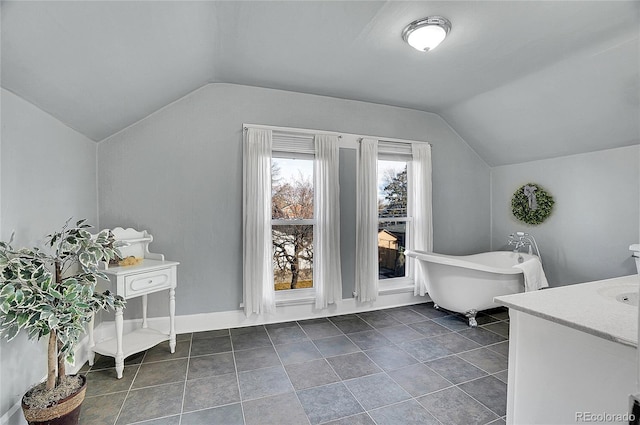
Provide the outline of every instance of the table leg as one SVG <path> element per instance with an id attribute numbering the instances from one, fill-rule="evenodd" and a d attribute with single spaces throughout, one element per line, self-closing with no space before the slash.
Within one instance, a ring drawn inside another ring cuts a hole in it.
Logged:
<path id="1" fill-rule="evenodd" d="M 123 375 L 124 365 L 124 361 L 123 344 L 122 340 L 123 336 L 123 312 L 122 308 L 117 308 L 115 312 L 116 338 L 116 347 L 115 366 L 117 374 L 117 378 L 121 379 Z"/>
<path id="2" fill-rule="evenodd" d="M 95 358 L 95 353 L 92 349 L 95 347 L 94 332 L 94 313 L 92 313 L 88 326 L 88 334 L 89 338 L 88 351 L 87 356 L 88 354 L 88 362 L 90 366 L 93 366 Z"/>
<path id="3" fill-rule="evenodd" d="M 170 349 L 171 353 L 175 353 L 176 343 L 175 320 L 175 289 L 173 286 L 169 291 L 169 303 L 170 325 L 169 341 Z"/>
<path id="4" fill-rule="evenodd" d="M 148 301 L 147 294 L 146 294 L 142 296 L 142 300 L 143 316 L 142 328 L 144 329 L 148 328 L 147 319 L 147 311 Z"/>

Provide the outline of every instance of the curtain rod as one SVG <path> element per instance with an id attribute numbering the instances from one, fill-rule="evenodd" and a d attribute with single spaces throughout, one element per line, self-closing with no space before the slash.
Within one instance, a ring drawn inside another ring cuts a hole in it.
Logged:
<path id="1" fill-rule="evenodd" d="M 342 138 L 342 134 L 335 132 L 320 130 L 305 129 L 284 127 L 280 127 L 264 125 L 245 124 L 243 127 L 243 131 L 247 131 L 249 127 L 253 128 L 257 128 L 271 130 L 277 132 L 282 132 L 292 134 L 298 134 L 312 136 L 316 134 L 334 135 L 338 137 L 338 138 Z"/>
<path id="2" fill-rule="evenodd" d="M 249 127 L 253 128 L 268 129 L 274 131 L 278 131 L 303 134 L 308 135 L 313 135 L 318 133 L 338 136 L 340 138 L 344 136 L 351 136 L 360 141 L 364 138 L 369 138 L 376 139 L 383 142 L 413 143 L 425 143 L 432 146 L 430 142 L 415 140 L 402 139 L 355 134 L 351 133 L 341 133 L 329 131 L 306 129 L 287 127 L 282 127 L 254 124 L 245 124 L 243 126 L 243 131 L 247 131 Z"/>
<path id="3" fill-rule="evenodd" d="M 380 138 L 373 136 L 368 136 L 364 137 L 359 137 L 357 142 L 361 142 L 361 141 L 366 138 L 375 139 L 379 141 L 377 142 L 387 142 L 391 143 L 410 144 L 415 143 L 426 144 L 432 146 L 430 142 L 414 140 L 403 139 L 387 138 Z"/>

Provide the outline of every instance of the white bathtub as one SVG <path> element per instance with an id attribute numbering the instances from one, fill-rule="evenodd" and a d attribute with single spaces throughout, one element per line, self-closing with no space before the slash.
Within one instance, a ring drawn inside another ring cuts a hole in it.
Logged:
<path id="1" fill-rule="evenodd" d="M 521 270 L 512 266 L 517 264 L 520 255 L 525 261 L 534 256 L 523 253 L 516 253 L 509 251 L 496 251 L 464 256 L 455 256 L 417 251 L 405 251 L 406 256 L 414 258 L 423 263 L 422 269 L 427 273 L 427 291 L 436 306 L 451 311 L 465 314 L 469 319 L 469 325 L 473 327 L 477 325 L 475 318 L 477 312 L 500 306 L 493 301 L 494 297 L 516 293 L 524 292 L 524 278 Z"/>

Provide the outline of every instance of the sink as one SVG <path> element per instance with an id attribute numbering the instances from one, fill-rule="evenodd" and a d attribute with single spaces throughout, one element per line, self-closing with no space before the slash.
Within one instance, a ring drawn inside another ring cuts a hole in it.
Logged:
<path id="1" fill-rule="evenodd" d="M 617 301 L 634 306 L 638 306 L 639 304 L 639 296 L 638 292 L 628 292 L 630 293 L 625 293 L 617 295 L 616 298 Z"/>
<path id="2" fill-rule="evenodd" d="M 597 291 L 599 295 L 607 299 L 612 300 L 631 306 L 638 306 L 639 302 L 639 285 L 636 283 L 616 283 L 599 288 Z"/>

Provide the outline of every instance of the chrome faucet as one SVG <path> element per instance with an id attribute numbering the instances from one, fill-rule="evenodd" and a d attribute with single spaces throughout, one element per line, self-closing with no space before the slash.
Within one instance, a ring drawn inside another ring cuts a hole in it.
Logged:
<path id="1" fill-rule="evenodd" d="M 513 253 L 514 252 L 515 253 L 519 252 L 520 248 L 531 245 L 529 241 L 526 241 L 520 238 L 514 238 L 514 237 L 513 233 L 510 237 L 509 241 L 509 245 L 514 245 Z"/>
<path id="2" fill-rule="evenodd" d="M 528 247 L 528 253 L 533 255 L 533 248 L 535 248 L 535 252 L 538 257 L 542 263 L 541 255 L 537 244 L 534 237 L 528 233 L 522 232 L 514 232 L 509 235 L 508 244 L 514 246 L 513 253 L 519 253 L 521 248 Z"/>

